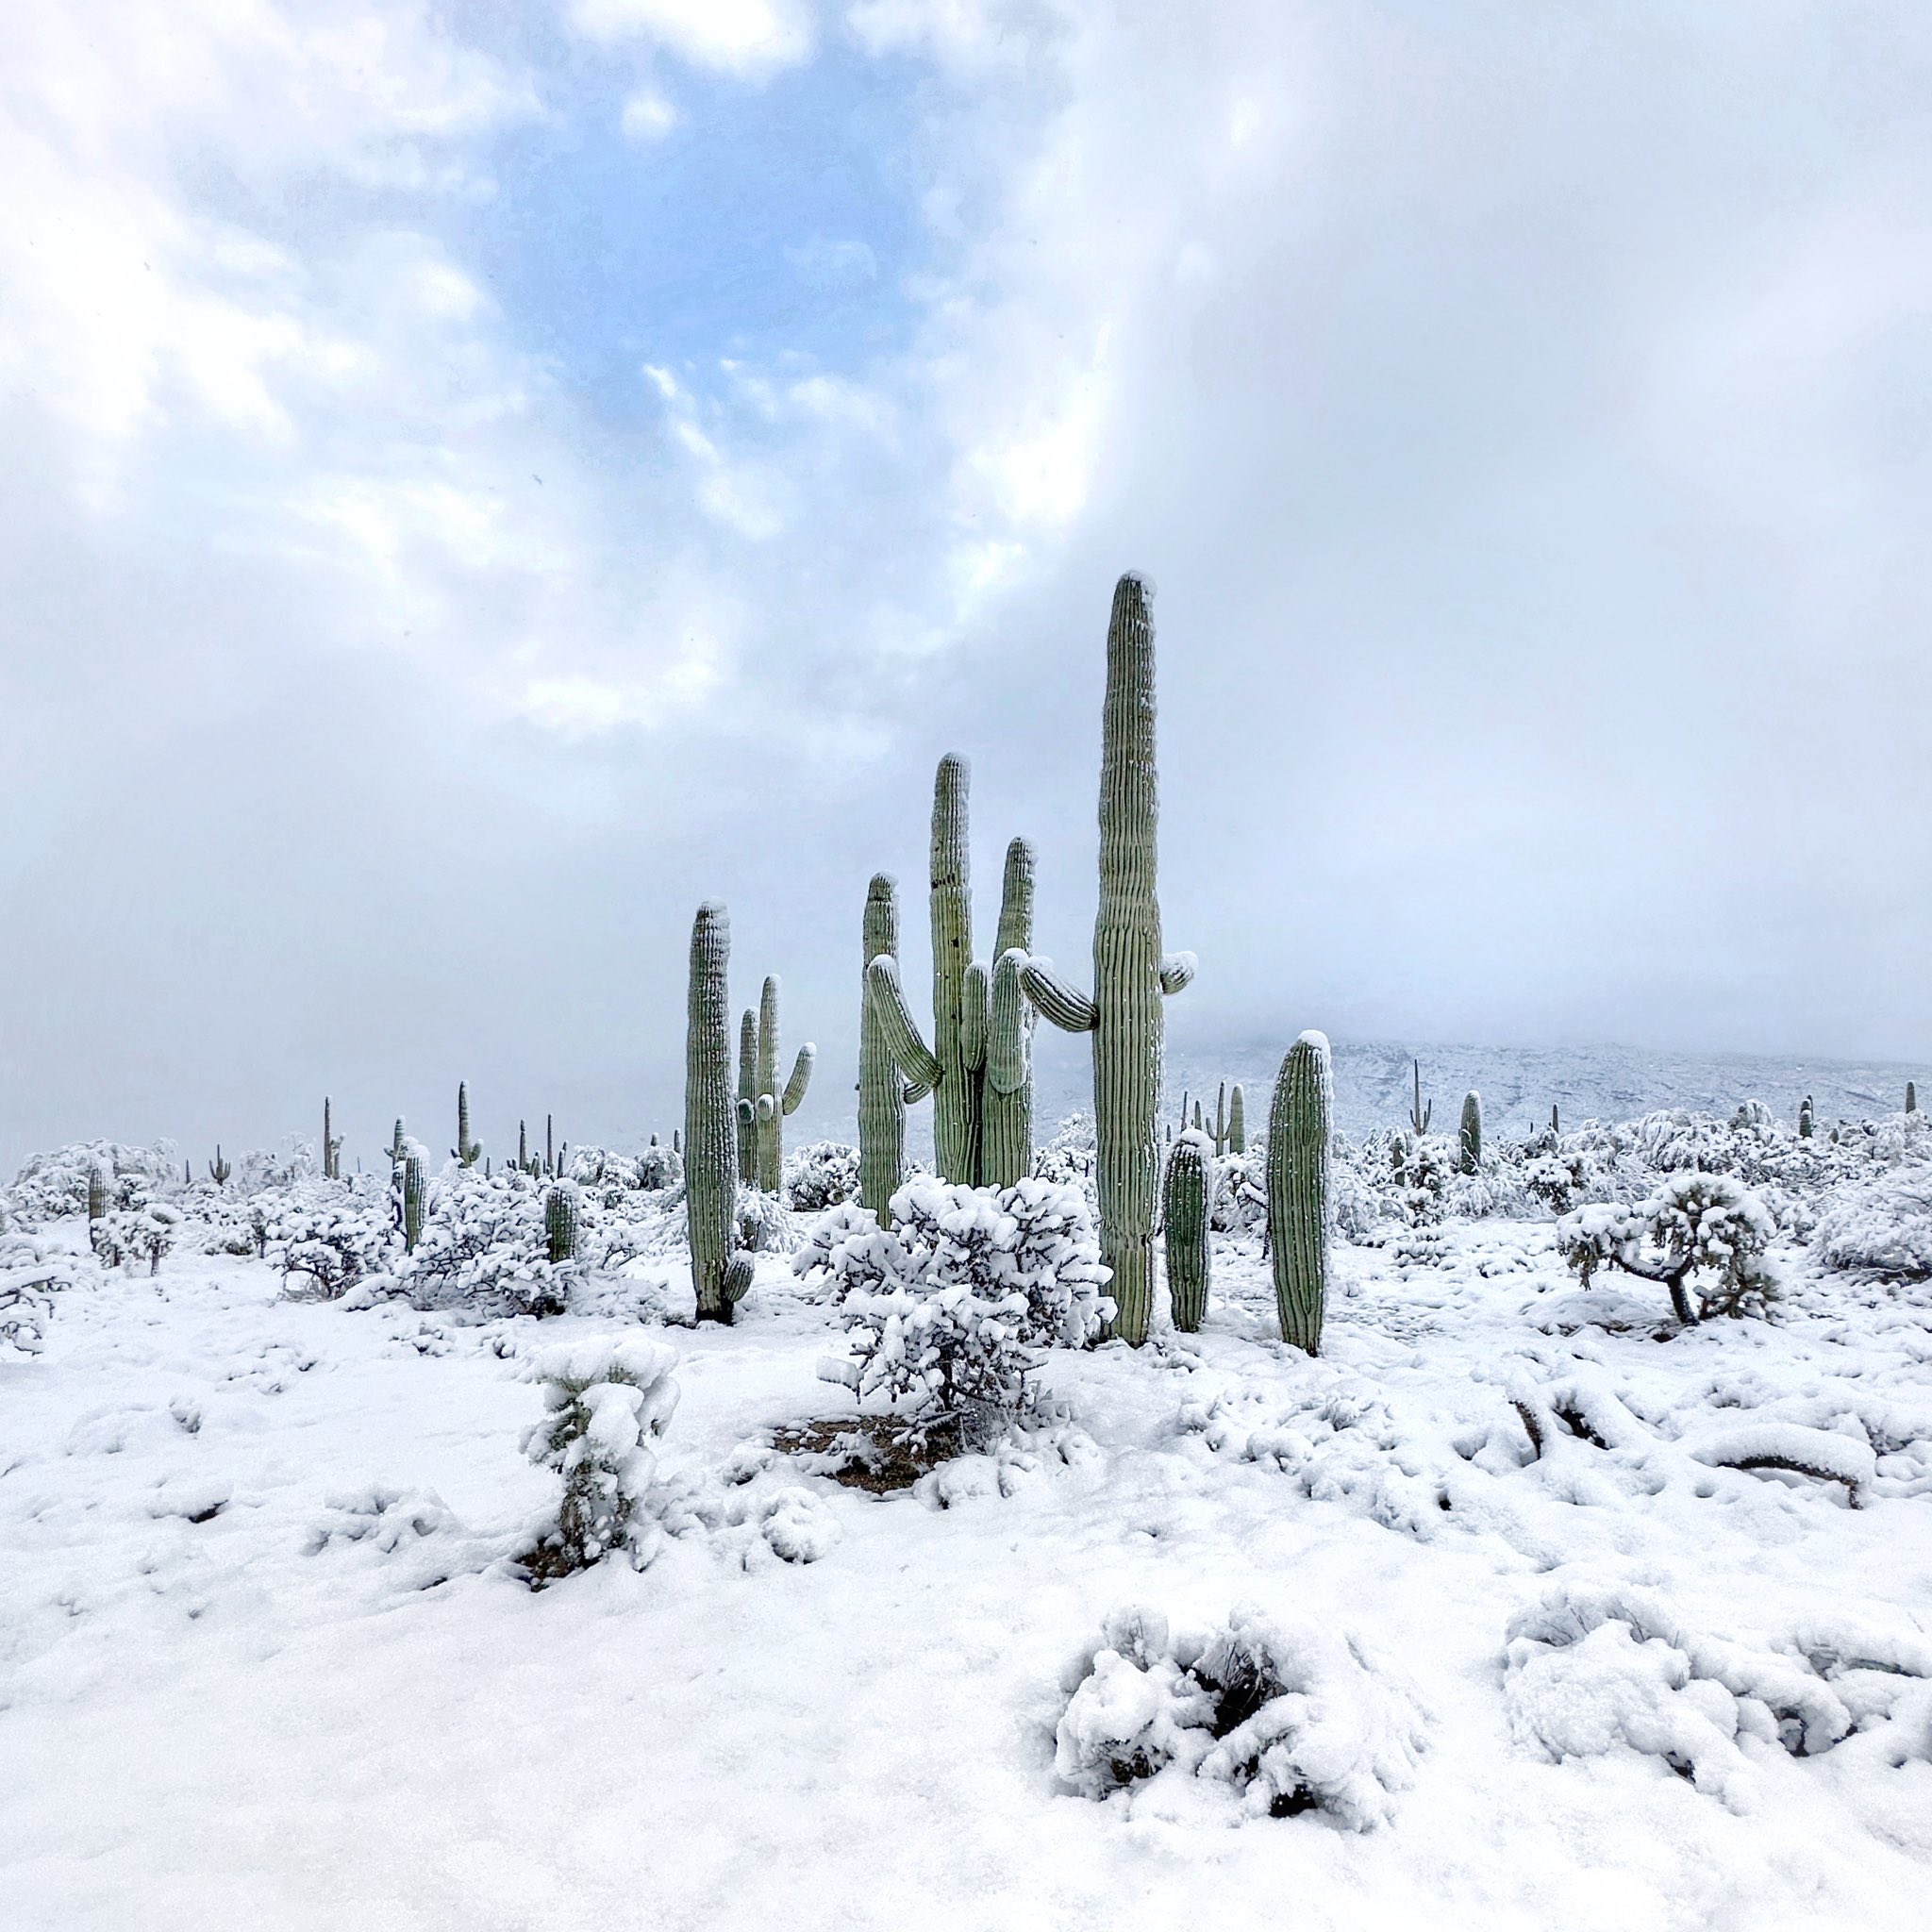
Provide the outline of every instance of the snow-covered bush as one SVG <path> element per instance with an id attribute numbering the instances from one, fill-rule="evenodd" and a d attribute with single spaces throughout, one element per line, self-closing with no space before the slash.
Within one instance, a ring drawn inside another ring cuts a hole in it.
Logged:
<path id="1" fill-rule="evenodd" d="M 752 1253 L 788 1254 L 795 1252 L 802 1237 L 798 1224 L 781 1194 L 764 1192 L 755 1187 L 741 1185 L 737 1191 L 735 1212 L 738 1248 Z"/>
<path id="2" fill-rule="evenodd" d="M 1095 1124 L 1091 1113 L 1079 1110 L 1062 1121 L 1049 1140 L 1035 1151 L 1031 1167 L 1032 1177 L 1056 1184 L 1076 1186 L 1097 1212 L 1097 1142 Z"/>
<path id="3" fill-rule="evenodd" d="M 1086 1344 L 1113 1314 L 1092 1215 L 1077 1188 L 1029 1178 L 1005 1190 L 973 1189 L 922 1177 L 902 1187 L 891 1200 L 892 1227 L 881 1230 L 870 1211 L 848 1204 L 835 1209 L 793 1265 L 838 1305 L 857 1359 L 836 1366 L 858 1396 L 910 1397 L 936 1415 L 970 1415 L 991 1424 L 1019 1411 L 1028 1399 L 1028 1377 L 1044 1347 Z"/>
<path id="4" fill-rule="evenodd" d="M 1634 1207 L 1600 1203 L 1583 1208 L 1557 1223 L 1557 1247 L 1586 1288 L 1600 1266 L 1608 1265 L 1667 1287 L 1677 1320 L 1686 1324 L 1716 1314 L 1763 1314 L 1780 1291 L 1765 1256 L 1776 1227 L 1771 1216 L 1752 1192 L 1729 1175 L 1687 1171 L 1672 1176 L 1660 1190 Z M 1699 1274 L 1699 1305 L 1693 1313 L 1688 1289 Z"/>
<path id="5" fill-rule="evenodd" d="M 1913 1161 L 1877 1178 L 1841 1190 L 1820 1217 L 1813 1233 L 1813 1251 L 1827 1268 L 1910 1279 L 1932 1278 L 1932 1164 Z"/>
<path id="6" fill-rule="evenodd" d="M 1117 1610 L 1106 1620 L 1101 1642 L 1083 1653 L 1065 1681 L 1071 1694 L 1056 1733 L 1056 1771 L 1078 1794 L 1098 1799 L 1144 1780 L 1236 1804 L 1245 1815 L 1283 1817 L 1319 1808 L 1357 1832 L 1388 1821 L 1396 1793 L 1410 1787 L 1424 1737 L 1423 1716 L 1407 1685 L 1372 1664 L 1357 1641 L 1321 1623 L 1283 1626 L 1252 1608 L 1237 1609 L 1225 1627 L 1210 1634 L 1170 1634 L 1165 1618 L 1144 1607 Z"/>
<path id="7" fill-rule="evenodd" d="M 523 1447 L 530 1461 L 556 1472 L 561 1484 L 559 1499 L 530 1524 L 531 1548 L 525 1563 L 538 1583 L 585 1568 L 621 1548 L 641 1568 L 656 1548 L 656 1528 L 638 1520 L 657 1469 L 653 1442 L 667 1428 L 678 1400 L 675 1352 L 663 1342 L 634 1337 L 571 1342 L 543 1352 L 532 1363 L 532 1376 L 541 1384 L 545 1416 L 525 1432 Z"/>
<path id="8" fill-rule="evenodd" d="M 543 1206 L 543 1184 L 514 1170 L 491 1175 L 451 1164 L 432 1189 L 423 1232 L 416 1248 L 397 1264 L 395 1275 L 413 1305 L 420 1307 L 468 1306 L 484 1311 L 548 1315 L 562 1312 L 578 1262 L 550 1263 Z"/>
<path id="9" fill-rule="evenodd" d="M 286 1283 L 304 1276 L 319 1295 L 335 1298 L 367 1276 L 388 1272 L 400 1257 L 402 1242 L 392 1191 L 370 1175 L 339 1182 L 314 1177 L 297 1183 L 285 1195 L 265 1197 L 262 1234 L 265 1257 L 281 1269 Z"/>
<path id="10" fill-rule="evenodd" d="M 655 1138 L 636 1158 L 632 1170 L 633 1185 L 640 1190 L 656 1192 L 679 1187 L 683 1180 L 683 1160 L 680 1151 L 660 1144 Z"/>
<path id="11" fill-rule="evenodd" d="M 181 1160 L 173 1141 L 161 1141 L 149 1147 L 129 1146 L 104 1140 L 72 1144 L 27 1158 L 7 1195 L 7 1208 L 25 1229 L 34 1229 L 62 1218 L 86 1214 L 90 1177 L 98 1170 L 108 1180 L 108 1208 L 136 1209 L 153 1196 L 180 1187 Z"/>
<path id="12" fill-rule="evenodd" d="M 806 1143 L 785 1160 L 784 1194 L 795 1213 L 817 1213 L 857 1196 L 859 1189 L 858 1149 L 830 1140 Z"/>
<path id="13" fill-rule="evenodd" d="M 114 1208 L 89 1224 L 90 1242 L 104 1267 L 112 1269 L 145 1260 L 150 1275 L 158 1274 L 160 1260 L 173 1245 L 182 1219 L 178 1209 L 168 1203 L 154 1201 L 140 1208 Z"/>
<path id="14" fill-rule="evenodd" d="M 31 1356 L 41 1353 L 56 1293 L 71 1286 L 77 1262 L 75 1257 L 20 1234 L 0 1235 L 0 1361 L 11 1355 Z"/>

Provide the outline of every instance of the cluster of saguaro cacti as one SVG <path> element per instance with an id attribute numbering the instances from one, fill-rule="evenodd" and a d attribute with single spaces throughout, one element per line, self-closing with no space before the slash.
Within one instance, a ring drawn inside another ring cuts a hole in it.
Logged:
<path id="1" fill-rule="evenodd" d="M 465 1168 L 474 1167 L 482 1156 L 482 1145 L 471 1138 L 470 1108 L 466 1083 L 459 1083 L 458 1101 L 458 1125 L 457 1145 L 452 1151 L 454 1157 Z"/>
<path id="2" fill-rule="evenodd" d="M 1801 1103 L 1798 1114 L 1798 1134 L 1804 1138 L 1812 1138 L 1814 1131 L 1814 1109 L 1812 1097 L 1807 1094 Z"/>
<path id="3" fill-rule="evenodd" d="M 514 1163 L 516 1170 L 529 1176 L 558 1178 L 560 1174 L 560 1156 L 554 1141 L 554 1116 L 545 1115 L 545 1149 L 543 1155 L 534 1155 L 529 1150 L 526 1121 L 519 1120 L 518 1153 Z"/>
<path id="4" fill-rule="evenodd" d="M 875 875 L 868 893 L 865 941 L 891 940 L 867 959 L 865 1028 L 872 1043 L 872 1088 L 861 1066 L 861 1163 L 874 1173 L 875 1192 L 903 1156 L 903 1106 L 932 1094 L 935 1163 L 941 1177 L 960 1185 L 1011 1186 L 1030 1171 L 1032 1152 L 1031 1010 L 1021 985 L 1032 941 L 1035 858 L 1030 841 L 1016 837 L 1008 848 L 991 969 L 973 958 L 968 816 L 968 769 L 964 760 L 950 754 L 937 767 L 931 831 L 929 904 L 933 965 L 933 1036 L 929 1046 L 910 1010 L 898 962 L 896 885 L 887 874 Z M 883 1091 L 889 1068 L 904 1077 L 896 1120 Z M 868 1162 L 864 1149 L 868 1113 L 874 1118 L 880 1142 Z"/>
<path id="5" fill-rule="evenodd" d="M 225 1160 L 221 1144 L 218 1142 L 215 1157 L 208 1164 L 208 1174 L 218 1187 L 224 1187 L 232 1174 L 232 1166 Z"/>
<path id="6" fill-rule="evenodd" d="M 729 1016 L 729 920 L 724 907 L 708 901 L 698 908 L 691 940 L 688 1010 L 685 1141 L 685 1174 L 688 1235 L 698 1319 L 729 1323 L 753 1276 L 752 1257 L 734 1248 L 738 1171 L 732 1087 Z"/>
<path id="7" fill-rule="evenodd" d="M 577 1253 L 579 1237 L 578 1197 L 575 1188 L 566 1184 L 555 1184 L 547 1191 L 544 1201 L 545 1226 L 548 1259 L 555 1266 L 575 1258 Z"/>
<path id="8" fill-rule="evenodd" d="M 1205 1114 L 1202 1103 L 1197 1100 L 1192 1103 L 1191 1119 L 1189 1098 L 1184 1092 L 1181 1110 L 1181 1129 L 1184 1134 L 1191 1129 L 1208 1135 L 1217 1157 L 1246 1152 L 1243 1090 L 1238 1082 L 1231 1090 L 1224 1080 L 1218 1088 L 1214 1117 L 1210 1121 Z"/>
<path id="9" fill-rule="evenodd" d="M 333 1134 L 331 1104 L 329 1097 L 325 1096 L 322 1145 L 322 1171 L 325 1178 L 338 1179 L 341 1178 L 341 1160 L 342 1141 Z"/>
<path id="10" fill-rule="evenodd" d="M 1460 1173 L 1473 1175 L 1479 1171 L 1482 1156 L 1482 1113 L 1480 1094 L 1472 1090 L 1466 1094 L 1462 1104 L 1458 1132 L 1458 1153 Z"/>
<path id="11" fill-rule="evenodd" d="M 766 1192 L 778 1192 L 783 1177 L 783 1120 L 795 1112 L 808 1091 L 817 1051 L 809 1041 L 800 1048 L 782 1091 L 777 1086 L 779 980 L 769 974 L 763 983 L 758 1014 L 745 1010 L 741 1020 L 738 1091 L 736 1109 L 738 1178 Z"/>
<path id="12" fill-rule="evenodd" d="M 1268 1127 L 1268 1223 L 1278 1314 L 1283 1340 L 1313 1356 L 1319 1351 L 1329 1274 L 1331 1227 L 1329 1172 L 1332 1127 L 1332 1075 L 1329 1045 L 1324 1034 L 1311 1030 L 1301 1035 L 1284 1058 L 1274 1091 Z"/>
<path id="13" fill-rule="evenodd" d="M 1167 1274 L 1173 1321 L 1177 1330 L 1197 1332 L 1204 1319 L 1210 1278 L 1210 1189 L 1208 1156 L 1210 1150 L 1204 1132 L 1189 1129 L 1174 1144 L 1168 1156 L 1162 1191 L 1162 1210 Z"/>
<path id="14" fill-rule="evenodd" d="M 1063 1030 L 1093 1034 L 1093 1087 L 1102 1255 L 1112 1273 L 1116 1334 L 1136 1345 L 1144 1340 L 1151 1307 L 1153 1224 L 1159 1169 L 1158 1125 L 1164 1030 L 1163 997 L 1180 991 L 1194 974 L 1192 955 L 1163 953 L 1158 891 L 1154 636 L 1145 585 L 1129 574 L 1116 585 L 1108 630 L 1099 816 L 1099 901 L 1094 930 L 1094 989 L 1091 997 L 1069 985 L 1043 959 L 1028 959 L 1021 969 L 1022 985 L 1036 1010 Z"/>

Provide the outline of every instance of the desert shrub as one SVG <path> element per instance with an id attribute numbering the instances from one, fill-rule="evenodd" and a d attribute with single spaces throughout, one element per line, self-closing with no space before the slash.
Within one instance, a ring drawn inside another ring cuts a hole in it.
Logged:
<path id="1" fill-rule="evenodd" d="M 104 1268 L 119 1268 L 145 1260 L 150 1275 L 158 1274 L 159 1261 L 174 1244 L 182 1218 L 178 1209 L 167 1203 L 155 1201 L 137 1208 L 114 1208 L 89 1224 L 90 1241 Z"/>
<path id="2" fill-rule="evenodd" d="M 1396 1793 L 1409 1787 L 1424 1737 L 1422 1714 L 1407 1684 L 1372 1665 L 1359 1644 L 1324 1623 L 1288 1627 L 1243 1608 L 1216 1633 L 1173 1636 L 1159 1613 L 1139 1607 L 1116 1611 L 1105 1621 L 1101 1643 L 1083 1653 L 1068 1675 L 1069 1699 L 1056 1732 L 1056 1773 L 1076 1793 L 1096 1799 L 1151 1778 L 1187 1779 L 1220 1788 L 1249 1816 L 1285 1817 L 1318 1808 L 1350 1829 L 1364 1831 L 1389 1819 Z"/>
<path id="3" fill-rule="evenodd" d="M 1058 1185 L 1071 1185 L 1080 1190 L 1090 1207 L 1097 1209 L 1097 1147 L 1095 1124 L 1091 1113 L 1080 1111 L 1064 1119 L 1047 1141 L 1035 1150 L 1031 1170 L 1032 1177 Z"/>
<path id="4" fill-rule="evenodd" d="M 0 1235 L 0 1361 L 11 1355 L 30 1357 L 42 1352 L 46 1325 L 53 1313 L 55 1295 L 73 1285 L 76 1266 L 86 1266 L 71 1254 L 20 1234 Z"/>
<path id="5" fill-rule="evenodd" d="M 681 1152 L 654 1141 L 636 1157 L 632 1169 L 633 1185 L 638 1189 L 655 1192 L 681 1187 L 683 1179 L 683 1161 Z"/>
<path id="6" fill-rule="evenodd" d="M 565 1308 L 569 1284 L 582 1265 L 578 1262 L 550 1263 L 543 1204 L 544 1183 L 513 1170 L 492 1175 L 451 1164 L 432 1188 L 423 1232 L 415 1250 L 396 1264 L 395 1277 L 414 1306 L 421 1307 L 468 1306 L 489 1312 L 553 1315 Z"/>
<path id="7" fill-rule="evenodd" d="M 392 1191 L 371 1175 L 335 1182 L 316 1176 L 299 1182 L 284 1194 L 264 1197 L 261 1235 L 265 1257 L 281 1269 L 286 1284 L 295 1277 L 306 1277 L 318 1294 L 335 1298 L 369 1275 L 387 1273 L 401 1256 L 402 1241 Z"/>
<path id="8" fill-rule="evenodd" d="M 556 1472 L 560 1481 L 560 1496 L 530 1525 L 531 1546 L 525 1563 L 537 1584 L 582 1569 L 621 1549 L 641 1567 L 656 1545 L 656 1533 L 638 1517 L 657 1470 L 653 1443 L 668 1425 L 678 1400 L 675 1352 L 662 1341 L 630 1337 L 584 1340 L 546 1350 L 531 1365 L 544 1400 L 545 1415 L 525 1432 L 523 1450 L 532 1462 Z"/>
<path id="9" fill-rule="evenodd" d="M 792 1210 L 799 1214 L 817 1213 L 858 1195 L 858 1149 L 829 1140 L 806 1143 L 785 1160 L 784 1193 Z"/>
<path id="10" fill-rule="evenodd" d="M 1932 1278 L 1932 1165 L 1920 1160 L 1840 1191 L 1818 1219 L 1813 1235 L 1813 1252 L 1826 1268 L 1908 1279 Z"/>
<path id="11" fill-rule="evenodd" d="M 1587 1288 L 1598 1267 L 1607 1265 L 1667 1287 L 1677 1319 L 1687 1324 L 1714 1315 L 1764 1314 L 1780 1291 L 1765 1254 L 1776 1229 L 1771 1215 L 1750 1191 L 1730 1175 L 1685 1171 L 1673 1176 L 1657 1191 L 1633 1207 L 1608 1203 L 1587 1206 L 1558 1222 L 1556 1245 Z M 1694 1312 L 1689 1296 L 1691 1284 L 1698 1285 L 1699 1300 Z"/>
<path id="12" fill-rule="evenodd" d="M 1009 1190 L 973 1189 L 924 1178 L 908 1183 L 891 1198 L 892 1227 L 881 1230 L 870 1211 L 846 1204 L 828 1237 L 801 1250 L 793 1265 L 824 1287 L 838 1307 L 855 1355 L 842 1376 L 860 1397 L 908 1398 L 935 1416 L 970 1415 L 993 1428 L 1022 1410 L 1030 1398 L 1029 1378 L 1042 1350 L 1053 1345 L 1079 1346 L 1094 1339 L 1113 1311 L 1092 1216 L 1077 1188 L 1027 1178 Z"/>
<path id="13" fill-rule="evenodd" d="M 108 1180 L 108 1208 L 136 1210 L 153 1196 L 178 1188 L 181 1178 L 181 1160 L 173 1141 L 161 1141 L 147 1148 L 102 1141 L 75 1143 L 28 1157 L 7 1193 L 7 1208 L 24 1229 L 36 1229 L 58 1219 L 86 1214 L 90 1177 L 97 1169 Z"/>

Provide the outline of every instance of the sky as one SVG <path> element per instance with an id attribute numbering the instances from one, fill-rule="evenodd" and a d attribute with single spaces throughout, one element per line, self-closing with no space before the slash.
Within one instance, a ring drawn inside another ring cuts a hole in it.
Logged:
<path id="1" fill-rule="evenodd" d="M 569 1138 L 625 1140 L 680 1117 L 687 941 L 700 899 L 730 906 L 737 1000 L 781 974 L 786 1040 L 821 1045 L 812 1123 L 849 1119 L 867 877 L 901 877 L 909 984 L 924 983 L 926 815 L 939 756 L 969 758 L 982 935 L 1012 833 L 1040 846 L 1039 949 L 1087 976 L 1105 617 L 1119 571 L 1147 574 L 1158 626 L 1164 930 L 1202 969 L 1168 1014 L 1177 1042 L 1334 1037 L 1925 1058 L 1932 1035 L 1932 10 L 1857 0 L 1272 0 L 1188 7 L 1091 0 L 477 0 L 443 8 L 377 0 L 11 0 L 0 95 L 0 700 L 11 773 L 0 855 L 0 1158 L 82 1136 L 268 1145 L 335 1102 L 352 1154 L 375 1152 L 398 1111 L 434 1142 L 466 1077 L 492 1148 L 550 1109 Z"/>

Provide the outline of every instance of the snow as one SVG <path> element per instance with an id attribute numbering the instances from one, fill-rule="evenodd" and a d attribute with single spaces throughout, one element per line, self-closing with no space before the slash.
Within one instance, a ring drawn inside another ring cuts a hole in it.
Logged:
<path id="1" fill-rule="evenodd" d="M 559 1317 L 288 1293 L 274 1261 L 201 1248 L 192 1214 L 158 1270 L 102 1271 L 73 1217 L 7 1239 L 4 1280 L 33 1281 L 39 1353 L 0 1348 L 0 1918 L 29 1932 L 365 1927 L 548 1932 L 587 1923 L 824 1927 L 1240 1925 L 1546 1927 L 1917 1928 L 1932 1835 L 1932 1286 L 1893 1274 L 1833 1273 L 1780 1214 L 1775 1316 L 1674 1325 L 1661 1290 L 1624 1278 L 1578 1290 L 1543 1211 L 1470 1220 L 1449 1200 L 1424 1223 L 1341 1240 L 1320 1359 L 1282 1347 L 1256 1233 L 1223 1231 L 1205 1327 L 1145 1347 L 1041 1348 L 1033 1420 L 888 1494 L 841 1485 L 780 1432 L 859 1413 L 850 1382 L 819 1379 L 841 1347 L 841 1311 L 771 1252 L 733 1327 L 693 1327 L 684 1256 L 648 1230 Z M 560 1492 L 556 1458 L 523 1455 L 571 1402 L 647 1524 L 645 1565 L 609 1559 L 531 1589 L 518 1563 Z M 1246 1659 L 1276 1688 L 1218 1738 L 1207 1707 Z"/>

